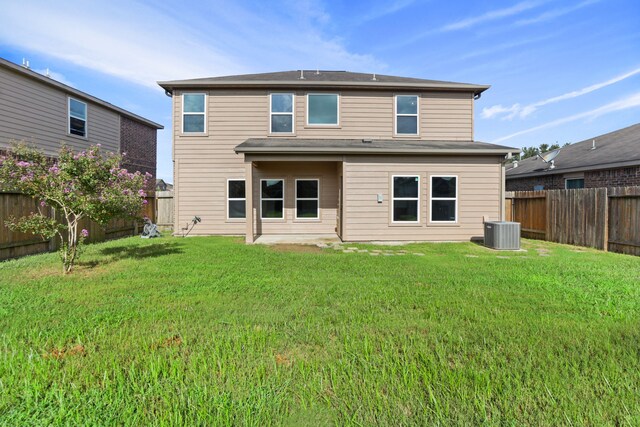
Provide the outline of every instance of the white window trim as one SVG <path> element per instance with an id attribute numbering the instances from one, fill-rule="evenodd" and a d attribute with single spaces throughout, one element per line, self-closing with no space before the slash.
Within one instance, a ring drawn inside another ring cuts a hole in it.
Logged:
<path id="1" fill-rule="evenodd" d="M 228 178 L 226 188 L 226 196 L 227 201 L 226 205 L 227 215 L 227 220 L 234 221 L 246 221 L 246 180 L 243 178 Z M 231 218 L 229 215 L 229 201 L 245 201 L 245 218 Z M 245 198 L 233 198 L 229 197 L 229 185 L 230 181 L 241 181 L 245 183 Z"/>
<path id="2" fill-rule="evenodd" d="M 269 94 L 269 133 L 277 135 L 290 135 L 295 134 L 295 114 L 296 106 L 295 93 L 291 92 L 273 92 Z M 273 95 L 292 95 L 292 112 L 272 112 L 272 99 Z M 286 115 L 290 114 L 292 117 L 292 127 L 291 132 L 274 132 L 272 128 L 272 117 L 274 114 L 279 115 Z"/>
<path id="3" fill-rule="evenodd" d="M 430 187 L 429 196 L 429 222 L 435 224 L 457 224 L 459 217 L 458 211 L 459 205 L 459 179 L 458 175 L 429 175 L 429 189 Z M 432 202 L 435 200 L 455 200 L 455 221 L 449 221 L 433 220 L 433 207 Z M 452 177 L 456 179 L 456 197 L 453 198 L 449 197 L 433 197 L 433 178 L 450 178 Z"/>
<path id="4" fill-rule="evenodd" d="M 581 180 L 583 180 L 583 189 L 584 187 L 584 177 L 575 177 L 571 178 L 565 178 L 565 189 L 569 189 L 567 185 L 568 183 L 568 181 Z M 573 189 L 575 189 L 574 187 Z"/>
<path id="5" fill-rule="evenodd" d="M 207 93 L 201 92 L 182 92 L 182 103 L 181 126 L 181 134 L 188 135 L 202 135 L 207 133 Z M 185 104 L 184 99 L 185 95 L 204 95 L 204 112 L 185 112 L 184 109 Z M 204 115 L 204 127 L 202 132 L 189 132 L 184 130 L 184 115 Z"/>
<path id="6" fill-rule="evenodd" d="M 285 195 L 285 178 L 266 178 L 260 180 L 260 189 L 259 187 L 260 195 L 260 216 L 261 220 L 265 220 L 269 221 L 270 220 L 281 221 L 285 219 L 285 207 L 284 203 Z M 282 198 L 263 198 L 262 193 L 262 182 L 271 180 L 277 180 L 282 181 Z M 262 207 L 262 201 L 278 201 L 281 200 L 283 204 L 282 217 L 278 218 L 270 217 L 265 218 L 263 215 L 264 213 Z"/>
<path id="7" fill-rule="evenodd" d="M 316 220 L 320 219 L 320 180 L 316 178 L 300 178 L 295 180 L 295 195 L 294 193 L 295 199 L 295 219 L 304 221 L 307 220 Z M 297 193 L 298 181 L 317 181 L 317 198 L 298 198 Z M 298 217 L 297 202 L 300 200 L 304 201 L 307 200 L 313 200 L 317 201 L 317 215 L 314 217 Z"/>
<path id="8" fill-rule="evenodd" d="M 88 139 L 88 104 L 76 98 L 68 97 L 68 103 L 67 126 L 67 131 L 68 135 L 79 138 Z M 71 133 L 71 119 L 72 117 L 80 120 L 84 120 L 85 124 L 85 132 L 84 136 L 82 136 Z M 82 103 L 85 107 L 85 118 L 83 119 L 72 115 L 71 108 L 71 101 L 72 99 L 77 102 Z"/>
<path id="9" fill-rule="evenodd" d="M 398 94 L 394 96 L 394 136 L 416 136 L 420 134 L 420 96 L 417 94 Z M 416 97 L 416 114 L 402 114 L 398 113 L 398 97 L 407 97 L 412 96 Z M 397 130 L 398 117 L 416 117 L 416 133 L 412 134 L 406 133 L 399 134 Z"/>
<path id="10" fill-rule="evenodd" d="M 333 127 L 340 126 L 340 93 L 307 93 L 306 98 L 306 125 L 312 127 Z M 335 123 L 322 124 L 312 123 L 309 122 L 309 115 L 310 111 L 309 104 L 309 95 L 335 95 L 336 97 L 337 118 L 337 122 Z"/>
<path id="11" fill-rule="evenodd" d="M 420 207 L 421 182 L 420 175 L 392 175 L 391 180 L 391 222 L 394 224 L 416 224 L 420 223 L 420 215 L 421 205 Z M 394 220 L 394 205 L 396 200 L 402 200 L 417 201 L 417 219 L 414 221 L 398 221 Z M 401 178 L 418 178 L 418 197 L 394 197 L 394 183 L 396 177 Z"/>

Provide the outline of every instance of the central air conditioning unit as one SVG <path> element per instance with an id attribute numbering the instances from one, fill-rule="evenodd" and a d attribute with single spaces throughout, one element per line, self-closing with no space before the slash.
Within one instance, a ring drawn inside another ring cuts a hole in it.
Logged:
<path id="1" fill-rule="evenodd" d="M 520 223 L 514 222 L 496 221 L 484 222 L 484 245 L 492 249 L 505 250 L 520 250 Z"/>

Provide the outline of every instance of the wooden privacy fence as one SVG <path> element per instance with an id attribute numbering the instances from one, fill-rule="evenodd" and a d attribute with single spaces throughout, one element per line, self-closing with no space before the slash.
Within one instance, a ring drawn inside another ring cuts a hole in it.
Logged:
<path id="1" fill-rule="evenodd" d="M 57 239 L 44 240 L 39 236 L 28 233 L 13 232 L 4 226 L 4 222 L 11 216 L 19 217 L 28 215 L 32 212 L 37 212 L 39 202 L 32 198 L 18 193 L 8 192 L 0 192 L 0 260 L 18 257 L 31 254 L 57 250 L 58 246 Z M 84 218 L 79 225 L 79 229 L 87 229 L 89 233 L 88 242 L 97 242 L 137 234 L 142 224 L 132 220 L 120 219 L 112 220 L 104 227 L 99 224 Z M 144 215 L 155 221 L 155 208 L 154 197 L 147 197 L 148 203 L 145 207 Z M 59 219 L 63 219 L 60 213 L 56 213 L 53 209 L 46 207 L 42 212 L 52 217 L 56 215 Z"/>
<path id="2" fill-rule="evenodd" d="M 522 237 L 538 239 L 581 246 L 586 246 L 615 252 L 640 255 L 640 187 L 618 187 L 614 188 L 601 188 L 562 190 L 528 191 L 506 192 L 506 220 L 520 222 Z"/>
<path id="3" fill-rule="evenodd" d="M 173 230 L 174 222 L 174 206 L 173 201 L 174 191 L 156 191 L 156 223 L 161 231 Z"/>

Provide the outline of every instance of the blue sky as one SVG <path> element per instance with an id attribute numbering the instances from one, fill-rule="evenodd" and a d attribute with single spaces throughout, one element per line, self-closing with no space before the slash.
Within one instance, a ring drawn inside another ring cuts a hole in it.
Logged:
<path id="1" fill-rule="evenodd" d="M 165 125 L 158 138 L 158 177 L 172 181 L 170 100 L 156 84 L 157 80 L 191 78 L 231 74 L 314 68 L 368 72 L 493 85 L 475 105 L 475 139 L 517 147 L 578 141 L 640 122 L 640 1 L 632 0 L 423 1 L 417 0 L 382 1 L 378 0 L 322 1 L 293 0 L 273 1 L 134 1 L 130 0 L 92 1 L 0 1 L 0 56 L 17 63 L 28 57 L 34 71 L 50 70 L 54 78 Z"/>

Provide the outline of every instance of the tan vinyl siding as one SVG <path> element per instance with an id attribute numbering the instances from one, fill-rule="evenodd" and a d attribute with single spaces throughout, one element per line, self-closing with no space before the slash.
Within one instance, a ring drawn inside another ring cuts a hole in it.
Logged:
<path id="1" fill-rule="evenodd" d="M 231 221 L 226 219 L 226 180 L 230 178 L 245 178 L 244 156 L 234 153 L 234 147 L 248 139 L 266 137 L 269 133 L 269 91 L 260 89 L 218 89 L 210 90 L 174 91 L 173 115 L 176 200 L 176 232 L 197 214 L 203 221 L 195 227 L 193 234 L 244 234 L 246 229 L 245 221 Z M 299 90 L 295 92 L 295 132 L 290 138 L 394 138 L 394 92 L 354 90 L 331 91 Z M 331 233 L 335 231 L 338 196 L 338 170 L 342 170 L 339 162 L 259 162 L 258 167 L 253 169 L 256 216 L 259 216 L 259 190 L 261 177 L 285 177 L 287 220 L 283 223 L 272 221 L 260 224 L 260 219 L 256 220 L 256 233 Z M 420 104 L 420 139 L 470 140 L 472 136 L 472 115 L 473 101 L 471 93 L 441 92 L 421 92 Z M 314 173 L 321 174 L 322 220 L 318 223 L 302 223 L 293 220 L 294 178 Z M 339 93 L 339 127 L 306 126 L 307 92 L 316 93 Z M 206 93 L 207 123 L 205 135 L 182 135 L 182 94 L 187 92 Z M 352 229 L 357 232 L 360 220 L 357 216 L 346 214 L 358 210 L 358 187 L 347 186 L 348 173 L 345 165 L 344 212 L 342 227 L 347 238 Z M 497 198 L 493 210 L 499 210 Z M 434 237 L 443 236 L 435 232 Z"/>
<path id="2" fill-rule="evenodd" d="M 494 220 L 500 219 L 501 205 L 501 165 L 499 157 L 467 157 L 463 156 L 447 157 L 409 157 L 375 158 L 360 156 L 347 156 L 344 164 L 345 202 L 343 239 L 357 241 L 384 240 L 415 240 L 448 241 L 466 240 L 483 235 L 483 218 Z M 391 219 L 391 210 L 392 196 L 391 175 L 420 175 L 420 221 L 416 224 L 392 224 Z M 430 175 L 458 175 L 458 213 L 457 224 L 430 224 Z M 377 203 L 377 194 L 383 194 L 383 203 Z"/>
<path id="3" fill-rule="evenodd" d="M 0 147 L 8 147 L 11 141 L 23 140 L 44 150 L 47 155 L 55 155 L 63 143 L 77 150 L 86 148 L 91 144 L 100 144 L 108 151 L 119 152 L 120 140 L 120 118 L 118 114 L 78 97 L 74 98 L 87 103 L 87 139 L 68 134 L 68 96 L 65 92 L 3 68 L 0 73 Z"/>

